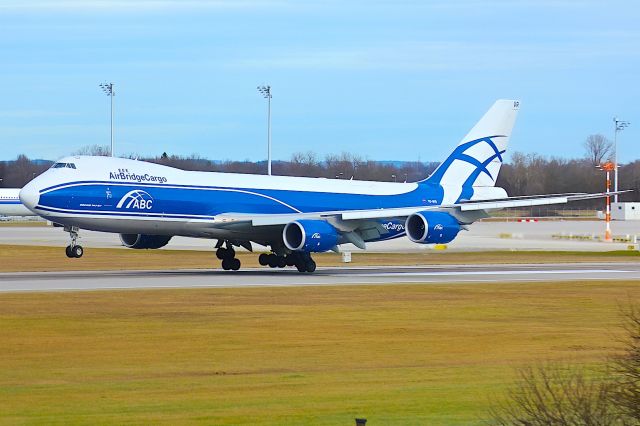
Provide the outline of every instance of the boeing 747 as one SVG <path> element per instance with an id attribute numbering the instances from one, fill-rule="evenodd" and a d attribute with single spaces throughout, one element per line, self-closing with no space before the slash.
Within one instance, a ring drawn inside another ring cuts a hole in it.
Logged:
<path id="1" fill-rule="evenodd" d="M 495 186 L 519 107 L 519 102 L 514 100 L 498 100 L 428 178 L 414 183 L 396 183 L 188 171 L 146 162 L 120 158 L 78 156 L 63 158 L 24 187 L 20 193 L 21 202 L 32 211 L 54 223 L 63 225 L 71 240 L 65 254 L 72 259 L 82 257 L 83 249 L 77 242 L 79 229 L 118 233 L 124 245 L 136 249 L 156 249 L 164 246 L 175 236 L 216 239 L 217 256 L 225 270 L 238 270 L 241 265 L 235 254 L 235 246 L 252 250 L 252 242 L 269 247 L 272 252 L 260 254 L 259 263 L 273 267 L 295 266 L 300 272 L 312 272 L 317 268 L 311 253 L 337 250 L 340 244 L 351 243 L 364 250 L 367 243 L 405 237 L 418 244 L 448 243 L 471 224 L 498 209 L 562 203 L 605 196 L 601 193 L 594 194 L 574 193 L 510 198 L 504 189 Z"/>

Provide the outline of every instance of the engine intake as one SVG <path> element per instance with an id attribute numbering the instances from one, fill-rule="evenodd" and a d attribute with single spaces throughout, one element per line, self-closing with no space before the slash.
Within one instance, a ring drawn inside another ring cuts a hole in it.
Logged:
<path id="1" fill-rule="evenodd" d="M 442 244 L 450 242 L 456 237 L 460 230 L 460 225 L 456 219 L 448 213 L 440 212 L 425 211 L 412 214 L 407 218 L 405 226 L 407 235 L 410 240 L 416 243 L 427 244 Z"/>
<path id="2" fill-rule="evenodd" d="M 123 245 L 129 248 L 138 249 L 157 249 L 163 247 L 168 244 L 172 236 L 156 235 L 134 234 L 120 234 L 120 238 Z"/>
<path id="3" fill-rule="evenodd" d="M 321 220 L 298 220 L 287 224 L 283 231 L 283 239 L 286 247 L 291 250 L 295 251 L 314 252 L 322 252 L 330 250 L 337 244 L 339 237 L 338 231 L 333 226 L 326 222 Z"/>

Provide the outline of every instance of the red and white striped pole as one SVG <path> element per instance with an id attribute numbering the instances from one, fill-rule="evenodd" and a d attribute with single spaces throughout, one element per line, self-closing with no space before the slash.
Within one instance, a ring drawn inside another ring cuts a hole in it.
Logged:
<path id="1" fill-rule="evenodd" d="M 610 175 L 612 170 L 614 170 L 615 166 L 612 162 L 608 162 L 600 166 L 601 169 L 606 171 L 606 210 L 605 217 L 606 225 L 605 238 L 605 242 L 612 242 L 612 236 L 610 224 L 611 220 L 611 215 L 610 190 L 611 184 Z"/>

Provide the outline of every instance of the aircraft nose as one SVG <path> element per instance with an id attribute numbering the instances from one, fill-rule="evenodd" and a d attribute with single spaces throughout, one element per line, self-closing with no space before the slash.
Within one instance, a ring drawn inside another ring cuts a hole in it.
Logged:
<path id="1" fill-rule="evenodd" d="M 38 187 L 32 181 L 23 187 L 19 193 L 19 197 L 23 205 L 25 205 L 28 209 L 33 211 L 39 202 L 40 195 Z"/>

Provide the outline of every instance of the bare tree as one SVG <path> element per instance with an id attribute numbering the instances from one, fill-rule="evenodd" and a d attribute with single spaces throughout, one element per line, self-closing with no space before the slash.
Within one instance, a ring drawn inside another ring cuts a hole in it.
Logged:
<path id="1" fill-rule="evenodd" d="M 7 167 L 6 162 L 2 161 L 0 161 L 0 187 L 4 187 L 6 185 L 5 184 L 4 180 L 7 172 L 6 171 Z"/>
<path id="2" fill-rule="evenodd" d="M 19 155 L 15 160 L 4 163 L 4 171 L 2 177 L 2 187 L 19 188 L 23 186 L 28 182 L 50 167 L 51 162 L 42 160 L 36 161 L 30 159 L 24 155 Z"/>
<path id="3" fill-rule="evenodd" d="M 72 155 L 79 155 L 102 156 L 111 156 L 110 147 L 106 146 L 94 144 L 95 145 L 90 145 L 84 146 L 73 153 Z"/>
<path id="4" fill-rule="evenodd" d="M 593 135 L 589 135 L 583 144 L 586 152 L 586 156 L 593 165 L 599 165 L 612 150 L 612 144 L 606 137 L 601 134 L 595 134 Z"/>
<path id="5" fill-rule="evenodd" d="M 509 391 L 508 400 L 497 408 L 492 408 L 490 424 L 502 426 L 511 425 L 533 426 L 562 425 L 608 426 L 629 424 L 618 413 L 610 398 L 612 387 L 608 382 L 594 378 L 589 378 L 584 370 L 571 365 L 549 364 L 521 369 L 519 373 L 519 378 L 514 388 Z"/>
<path id="6" fill-rule="evenodd" d="M 614 389 L 611 395 L 612 402 L 629 418 L 634 420 L 634 424 L 640 424 L 640 310 L 636 307 L 632 306 L 626 310 L 624 317 L 626 318 L 625 327 L 626 335 L 622 342 L 623 344 L 623 351 L 612 359 L 612 370 L 616 379 Z"/>
<path id="7" fill-rule="evenodd" d="M 640 425 L 640 307 L 632 305 L 623 311 L 625 336 L 621 339 L 622 349 L 600 368 L 594 371 L 570 363 L 560 364 L 545 364 L 521 369 L 516 384 L 509 390 L 506 400 L 490 409 L 488 424 L 501 426 L 512 425 L 532 426 L 553 425 L 615 426 Z"/>

